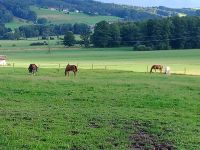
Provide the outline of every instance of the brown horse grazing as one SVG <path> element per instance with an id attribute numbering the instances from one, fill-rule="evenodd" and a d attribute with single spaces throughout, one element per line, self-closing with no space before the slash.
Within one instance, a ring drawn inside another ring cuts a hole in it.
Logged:
<path id="1" fill-rule="evenodd" d="M 75 77 L 78 70 L 76 65 L 69 65 L 69 63 L 66 67 L 65 72 L 65 77 L 67 74 L 69 78 L 69 73 L 70 71 L 74 72 L 74 77 Z"/>
<path id="2" fill-rule="evenodd" d="M 33 64 L 30 64 L 28 68 L 30 74 L 31 72 L 34 76 L 35 74 L 38 70 L 38 69 L 37 65 Z"/>
<path id="3" fill-rule="evenodd" d="M 153 65 L 151 68 L 150 73 L 154 72 L 153 71 L 153 68 L 156 73 L 156 69 L 160 70 L 160 73 L 162 73 L 163 67 L 162 65 Z"/>

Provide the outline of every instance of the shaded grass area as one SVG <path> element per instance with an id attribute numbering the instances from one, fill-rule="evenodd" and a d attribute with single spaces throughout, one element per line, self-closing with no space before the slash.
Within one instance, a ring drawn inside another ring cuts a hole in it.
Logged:
<path id="1" fill-rule="evenodd" d="M 200 138 L 199 134 L 200 130 L 200 109 L 200 103 L 199 99 L 200 93 L 200 78 L 192 76 L 178 76 L 180 75 L 167 76 L 155 74 L 151 75 L 147 74 L 117 71 L 89 70 L 79 70 L 77 78 L 65 78 L 63 70 L 58 71 L 54 69 L 40 69 L 39 73 L 35 76 L 28 75 L 26 69 L 15 69 L 15 71 L 9 68 L 0 68 L 0 83 L 1 87 L 0 94 L 0 148 L 3 149 L 132 149 L 136 139 L 135 136 L 142 131 L 146 136 L 157 137 L 157 143 L 170 143 L 174 148 L 181 149 L 200 149 Z M 148 143 L 142 142 L 145 148 L 152 147 Z"/>

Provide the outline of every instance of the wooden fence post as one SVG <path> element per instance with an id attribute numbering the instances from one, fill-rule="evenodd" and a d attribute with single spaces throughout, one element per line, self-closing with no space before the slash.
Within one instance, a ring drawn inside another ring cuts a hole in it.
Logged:
<path id="1" fill-rule="evenodd" d="M 13 71 L 15 71 L 15 63 L 13 63 Z"/>
<path id="2" fill-rule="evenodd" d="M 60 72 L 60 69 L 61 65 L 59 64 L 58 72 Z"/>
<path id="3" fill-rule="evenodd" d="M 93 67 L 94 67 L 92 63 L 92 69 L 93 71 Z"/>

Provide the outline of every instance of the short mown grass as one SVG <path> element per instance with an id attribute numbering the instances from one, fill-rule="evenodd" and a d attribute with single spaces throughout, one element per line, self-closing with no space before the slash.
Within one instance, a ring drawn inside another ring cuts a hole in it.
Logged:
<path id="1" fill-rule="evenodd" d="M 160 141 L 169 142 L 178 149 L 196 150 L 200 148 L 200 108 L 200 78 L 197 76 L 192 76 L 174 75 L 168 76 L 157 74 L 152 74 L 138 73 L 123 71 L 87 70 L 80 69 L 76 78 L 71 74 L 70 78 L 64 77 L 64 70 L 50 69 L 45 69 L 41 68 L 36 76 L 28 75 L 27 69 L 11 68 L 0 68 L 0 134 L 0 149 L 102 149 L 132 149 L 133 138 L 129 138 L 137 132 L 139 126 L 140 130 L 147 132 L 148 134 L 158 136 Z"/>

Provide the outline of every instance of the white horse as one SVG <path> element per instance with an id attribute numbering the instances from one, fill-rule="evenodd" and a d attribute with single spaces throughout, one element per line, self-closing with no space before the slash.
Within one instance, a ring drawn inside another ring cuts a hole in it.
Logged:
<path id="1" fill-rule="evenodd" d="M 168 75 L 170 75 L 171 71 L 171 68 L 168 66 L 165 67 L 165 72 L 164 73 Z"/>

